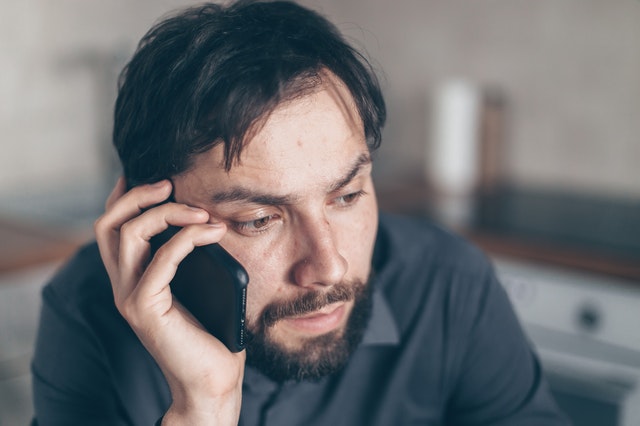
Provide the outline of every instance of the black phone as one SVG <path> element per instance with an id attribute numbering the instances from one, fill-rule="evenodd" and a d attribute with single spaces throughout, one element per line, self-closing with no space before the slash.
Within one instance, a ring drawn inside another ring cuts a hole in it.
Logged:
<path id="1" fill-rule="evenodd" d="M 172 293 L 183 306 L 203 325 L 206 330 L 221 341 L 232 352 L 238 352 L 244 349 L 245 342 L 246 293 L 249 277 L 244 267 L 232 256 L 218 244 L 212 244 L 195 248 L 179 265 L 175 276 L 170 284 Z M 170 226 L 167 230 L 151 238 L 152 253 L 179 231 L 179 227 Z"/>

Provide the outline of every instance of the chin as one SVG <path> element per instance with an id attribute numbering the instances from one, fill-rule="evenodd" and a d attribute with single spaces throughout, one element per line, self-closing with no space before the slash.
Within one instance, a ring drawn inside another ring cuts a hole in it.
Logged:
<path id="1" fill-rule="evenodd" d="M 372 305 L 372 291 L 370 285 L 364 284 L 358 287 L 352 307 L 346 315 L 345 324 L 322 334 L 304 333 L 294 337 L 296 333 L 287 333 L 289 327 L 278 327 L 283 324 L 274 324 L 269 327 L 247 330 L 247 364 L 255 368 L 274 381 L 281 382 L 292 380 L 298 381 L 305 380 L 318 380 L 326 376 L 339 372 L 347 363 L 361 341 L 369 321 Z"/>

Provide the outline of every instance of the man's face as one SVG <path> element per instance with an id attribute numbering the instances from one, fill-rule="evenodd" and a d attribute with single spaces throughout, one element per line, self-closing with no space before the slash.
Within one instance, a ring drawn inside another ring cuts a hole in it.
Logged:
<path id="1" fill-rule="evenodd" d="M 247 329 L 258 341 L 283 355 L 274 359 L 297 358 L 310 365 L 332 356 L 332 352 L 339 351 L 346 336 L 347 324 L 357 300 L 366 298 L 366 284 L 370 273 L 372 253 L 377 227 L 377 208 L 371 176 L 371 161 L 361 121 L 349 92 L 333 78 L 325 78 L 323 85 L 315 92 L 279 106 L 245 147 L 240 162 L 228 172 L 224 170 L 223 147 L 219 145 L 197 157 L 193 167 L 174 179 L 176 201 L 206 209 L 215 221 L 223 221 L 229 229 L 220 243 L 247 269 L 250 279 L 247 301 Z"/>

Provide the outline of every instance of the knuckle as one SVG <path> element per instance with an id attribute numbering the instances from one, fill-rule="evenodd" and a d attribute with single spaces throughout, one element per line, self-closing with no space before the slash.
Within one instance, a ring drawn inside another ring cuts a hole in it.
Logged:
<path id="1" fill-rule="evenodd" d="M 136 303 L 131 298 L 126 299 L 121 301 L 117 306 L 117 307 L 122 316 L 133 326 L 138 323 L 137 318 L 138 314 L 137 313 L 138 311 Z"/>
<path id="2" fill-rule="evenodd" d="M 106 228 L 104 215 L 102 215 L 95 220 L 93 224 L 94 231 L 97 233 L 102 233 L 105 228 Z"/>
<path id="3" fill-rule="evenodd" d="M 135 233 L 137 227 L 135 222 L 133 221 L 128 221 L 121 226 L 120 230 L 122 234 L 126 234 L 127 235 Z"/>
<path id="4" fill-rule="evenodd" d="M 173 252 L 169 246 L 169 243 L 165 243 L 157 249 L 153 257 L 154 261 L 160 264 L 167 264 L 172 262 L 172 254 Z"/>

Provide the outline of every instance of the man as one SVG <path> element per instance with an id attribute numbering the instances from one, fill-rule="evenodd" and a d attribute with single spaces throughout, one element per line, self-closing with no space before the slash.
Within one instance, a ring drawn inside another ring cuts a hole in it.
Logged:
<path id="1" fill-rule="evenodd" d="M 33 368 L 36 415 L 39 424 L 334 425 L 402 425 L 406 424 L 543 425 L 564 424 L 548 394 L 539 367 L 484 256 L 460 240 L 427 223 L 378 216 L 371 174 L 373 150 L 378 146 L 386 111 L 377 81 L 364 59 L 344 42 L 332 25 L 319 15 L 290 3 L 238 3 L 223 7 L 211 5 L 190 9 L 160 23 L 146 35 L 122 76 L 115 114 L 114 139 L 126 176 L 109 197 L 104 215 L 95 224 L 97 244 L 85 247 L 43 291 L 44 305 Z M 248 351 L 234 354 L 210 334 L 173 298 L 169 285 L 180 262 L 197 246 L 219 243 L 244 265 L 250 277 L 247 300 Z M 149 240 L 172 224 L 182 229 L 152 256 Z"/>

